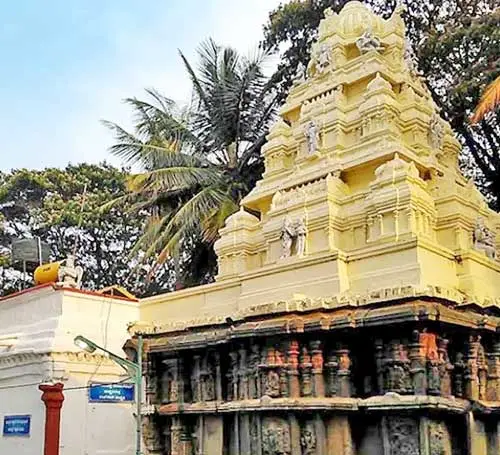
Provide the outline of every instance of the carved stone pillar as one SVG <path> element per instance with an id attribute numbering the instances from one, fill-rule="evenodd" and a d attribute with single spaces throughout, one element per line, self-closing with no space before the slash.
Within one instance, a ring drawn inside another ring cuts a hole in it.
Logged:
<path id="1" fill-rule="evenodd" d="M 472 400 L 477 400 L 479 397 L 479 378 L 478 355 L 479 341 L 477 336 L 470 336 L 469 339 L 468 349 L 466 357 L 466 365 L 464 377 L 465 381 L 465 397 Z"/>
<path id="2" fill-rule="evenodd" d="M 255 399 L 260 397 L 259 373 L 260 353 L 260 349 L 258 343 L 252 343 L 251 345 L 249 359 L 248 379 L 249 389 L 249 398 Z"/>
<path id="3" fill-rule="evenodd" d="M 302 455 L 301 438 L 301 429 L 297 418 L 294 413 L 290 413 L 288 418 L 289 422 L 290 429 L 291 451 L 291 455 Z"/>
<path id="4" fill-rule="evenodd" d="M 418 331 L 414 331 L 412 335 L 412 342 L 409 347 L 410 372 L 412 380 L 414 392 L 417 395 L 425 395 L 427 392 L 427 382 L 425 364 L 425 355 L 422 348 L 422 344 L 420 342 L 420 335 Z"/>
<path id="5" fill-rule="evenodd" d="M 426 362 L 427 384 L 427 393 L 431 395 L 441 395 L 441 375 L 439 354 L 437 344 L 437 336 L 432 333 L 424 332 L 420 334 L 420 342 L 422 345 L 422 352 L 425 356 Z"/>
<path id="6" fill-rule="evenodd" d="M 351 366 L 350 351 L 347 349 L 341 349 L 336 352 L 338 359 L 339 366 L 338 373 L 338 395 L 342 397 L 351 397 L 352 392 L 351 379 L 351 372 L 350 370 Z"/>
<path id="7" fill-rule="evenodd" d="M 242 345 L 239 350 L 239 369 L 238 373 L 239 383 L 239 399 L 244 400 L 248 399 L 248 384 L 247 361 L 247 352 L 244 346 Z"/>
<path id="8" fill-rule="evenodd" d="M 427 391 L 429 395 L 441 395 L 441 384 L 440 367 L 440 363 L 438 359 L 427 359 L 427 379 L 428 389 Z"/>
<path id="9" fill-rule="evenodd" d="M 332 352 L 328 357 L 327 361 L 325 365 L 326 374 L 327 382 L 327 392 L 329 397 L 337 396 L 338 390 L 338 370 L 339 366 L 338 359 L 335 353 Z"/>
<path id="10" fill-rule="evenodd" d="M 215 353 L 214 351 L 215 374 L 215 398 L 218 402 L 223 400 L 222 384 L 222 375 L 220 357 L 220 353 L 216 351 Z"/>
<path id="11" fill-rule="evenodd" d="M 200 369 L 201 371 L 201 356 L 197 354 L 193 356 L 193 362 L 191 376 L 191 385 L 192 401 L 197 402 L 201 401 L 202 397 L 201 386 Z"/>
<path id="12" fill-rule="evenodd" d="M 147 405 L 153 405 L 157 403 L 158 397 L 158 376 L 156 359 L 149 351 L 146 355 L 145 364 L 146 362 L 146 370 L 145 383 L 146 381 L 145 390 L 145 397 Z"/>
<path id="13" fill-rule="evenodd" d="M 479 400 L 486 400 L 487 387 L 488 377 L 488 365 L 486 356 L 484 348 L 480 341 L 480 337 L 478 337 L 478 342 L 479 342 L 478 346 L 477 359 L 478 368 L 479 390 Z"/>
<path id="14" fill-rule="evenodd" d="M 238 400 L 238 353 L 235 351 L 231 351 L 229 354 L 230 363 L 229 370 L 227 374 L 227 388 L 228 386 L 227 395 L 227 400 Z"/>
<path id="15" fill-rule="evenodd" d="M 500 401 L 500 342 L 496 342 L 493 347 L 493 351 L 488 354 L 488 381 L 486 395 L 486 399 L 489 401 Z"/>
<path id="16" fill-rule="evenodd" d="M 310 345 L 312 357 L 311 356 L 312 363 L 313 385 L 313 391 L 315 397 L 325 397 L 325 384 L 323 374 L 323 365 L 324 363 L 323 354 L 320 341 L 312 341 Z"/>
<path id="17" fill-rule="evenodd" d="M 162 455 L 171 455 L 172 444 L 171 437 L 171 426 L 170 422 L 167 422 L 163 429 L 163 445 L 165 449 L 165 453 Z"/>
<path id="18" fill-rule="evenodd" d="M 169 358 L 162 361 L 165 367 L 161 380 L 162 386 L 162 403 L 169 403 L 184 402 L 184 389 L 183 366 L 182 359 L 178 358 Z"/>
<path id="19" fill-rule="evenodd" d="M 240 423 L 239 427 L 240 435 L 239 433 L 240 449 L 240 453 L 243 454 L 247 453 L 251 455 L 251 448 L 250 425 L 250 418 L 248 413 L 244 413 L 239 415 Z"/>
<path id="20" fill-rule="evenodd" d="M 216 391 L 215 376 L 216 374 L 214 366 L 212 362 L 213 354 L 210 350 L 202 357 L 200 376 L 202 387 L 201 386 L 202 398 L 203 401 L 212 401 L 216 399 Z"/>
<path id="21" fill-rule="evenodd" d="M 262 438 L 261 417 L 259 413 L 254 413 L 250 415 L 250 429 L 251 451 L 251 455 L 262 455 Z"/>
<path id="22" fill-rule="evenodd" d="M 182 434 L 182 427 L 180 417 L 176 416 L 172 418 L 172 422 L 170 432 L 171 451 L 171 455 L 183 455 L 182 452 L 181 438 Z"/>
<path id="23" fill-rule="evenodd" d="M 143 417 L 142 422 L 142 428 L 143 442 L 148 454 L 153 455 L 162 455 L 164 448 L 161 429 L 158 424 L 154 416 L 151 415 Z"/>
<path id="24" fill-rule="evenodd" d="M 289 341 L 288 356 L 288 365 L 289 387 L 289 397 L 294 398 L 300 397 L 299 367 L 299 343 L 295 340 Z"/>
<path id="25" fill-rule="evenodd" d="M 454 372 L 453 389 L 455 397 L 464 398 L 465 396 L 465 380 L 466 364 L 464 361 L 464 357 L 463 353 L 458 352 L 456 356 L 454 367 Z"/>
<path id="26" fill-rule="evenodd" d="M 305 397 L 311 397 L 313 391 L 311 374 L 312 370 L 312 365 L 311 358 L 309 354 L 306 346 L 303 345 L 300 357 L 300 364 L 299 366 L 301 374 L 301 395 Z"/>
<path id="27" fill-rule="evenodd" d="M 442 338 L 438 338 L 438 353 L 439 357 L 440 369 L 440 389 L 441 395 L 447 397 L 452 395 L 452 388 L 451 373 L 454 368 L 449 359 L 448 352 L 448 348 L 449 340 Z"/>
<path id="28" fill-rule="evenodd" d="M 377 384 L 378 394 L 382 395 L 386 392 L 385 385 L 385 373 L 384 368 L 385 370 L 384 361 L 384 345 L 382 339 L 377 339 L 375 342 L 375 357 L 376 373 L 377 377 L 376 379 Z"/>

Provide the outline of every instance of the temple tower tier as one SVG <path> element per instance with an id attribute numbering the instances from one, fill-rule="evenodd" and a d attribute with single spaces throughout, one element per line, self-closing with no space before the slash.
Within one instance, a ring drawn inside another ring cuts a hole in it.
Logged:
<path id="1" fill-rule="evenodd" d="M 147 345 L 148 411 L 146 424 L 150 453 L 177 455 L 490 455 L 500 453 L 500 268 L 498 260 L 500 216 L 489 208 L 476 187 L 459 173 L 458 161 L 461 145 L 440 113 L 418 69 L 398 8 L 385 20 L 358 1 L 351 1 L 337 14 L 327 8 L 307 67 L 299 68 L 296 80 L 262 151 L 265 167 L 263 177 L 242 201 L 240 210 L 228 218 L 215 246 L 219 267 L 216 283 L 145 300 L 141 309 L 142 321 L 130 329 L 144 333 Z"/>

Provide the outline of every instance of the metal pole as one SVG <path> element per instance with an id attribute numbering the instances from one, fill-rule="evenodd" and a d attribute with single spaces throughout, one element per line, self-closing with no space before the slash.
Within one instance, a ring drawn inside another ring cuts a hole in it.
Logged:
<path id="1" fill-rule="evenodd" d="M 38 256 L 39 262 L 39 266 L 43 265 L 42 264 L 42 252 L 41 239 L 38 235 L 37 240 Z"/>
<path id="2" fill-rule="evenodd" d="M 142 455 L 141 444 L 142 446 L 142 358 L 143 342 L 142 335 L 139 334 L 137 341 L 137 362 L 136 381 L 135 379 L 136 387 L 136 404 L 137 408 L 136 415 L 137 413 L 136 432 L 136 455 Z"/>

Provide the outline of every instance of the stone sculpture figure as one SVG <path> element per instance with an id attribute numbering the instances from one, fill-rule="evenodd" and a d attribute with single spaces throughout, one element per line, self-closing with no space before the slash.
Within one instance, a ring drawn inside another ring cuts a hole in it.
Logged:
<path id="1" fill-rule="evenodd" d="M 285 423 L 277 419 L 268 419 L 263 422 L 262 439 L 262 451 L 263 455 L 290 455 L 291 447 L 289 430 Z"/>
<path id="2" fill-rule="evenodd" d="M 302 455 L 311 455 L 316 454 L 316 450 L 317 444 L 315 429 L 313 422 L 307 422 L 302 429 L 300 438 L 300 442 L 302 451 Z"/>
<path id="3" fill-rule="evenodd" d="M 251 351 L 249 357 L 248 380 L 249 394 L 249 398 L 259 398 L 259 370 L 260 350 L 258 344 L 251 344 Z"/>
<path id="4" fill-rule="evenodd" d="M 295 254 L 302 257 L 305 253 L 305 249 L 307 232 L 305 221 L 303 217 L 293 222 L 287 215 L 284 219 L 280 237 L 281 241 L 281 259 L 289 258 L 292 254 L 292 248 L 295 241 Z"/>
<path id="5" fill-rule="evenodd" d="M 330 51 L 330 47 L 328 44 L 324 43 L 322 45 L 321 43 L 317 56 L 317 69 L 319 73 L 321 73 L 325 71 L 327 67 L 331 64 Z"/>
<path id="6" fill-rule="evenodd" d="M 439 150 L 443 147 L 444 135 L 444 129 L 442 121 L 436 113 L 434 113 L 431 118 L 430 121 L 428 135 L 429 144 L 433 150 Z"/>
<path id="7" fill-rule="evenodd" d="M 299 256 L 303 256 L 305 253 L 305 244 L 307 231 L 304 218 L 303 217 L 296 221 L 295 227 L 296 245 L 296 254 Z"/>
<path id="8" fill-rule="evenodd" d="M 380 39 L 373 34 L 371 29 L 369 26 L 363 33 L 360 38 L 356 41 L 356 45 L 362 55 L 372 51 L 381 51 L 383 48 L 381 44 Z"/>
<path id="9" fill-rule="evenodd" d="M 495 242 L 495 237 L 493 232 L 486 227 L 483 217 L 479 217 L 477 221 L 473 236 L 474 244 L 474 248 L 484 252 L 488 258 L 495 260 L 497 259 L 497 254 Z"/>
<path id="10" fill-rule="evenodd" d="M 322 75 L 332 63 L 331 58 L 331 47 L 327 43 L 323 43 L 320 45 L 314 47 L 313 57 L 309 63 L 307 70 L 307 74 L 313 76 L 317 73 Z"/>
<path id="11" fill-rule="evenodd" d="M 315 122 L 312 120 L 306 124 L 304 135 L 306 136 L 307 141 L 308 155 L 314 155 L 318 151 L 319 141 L 319 132 Z"/>
<path id="12" fill-rule="evenodd" d="M 294 235 L 294 229 L 291 221 L 288 216 L 284 218 L 281 234 L 281 249 L 282 251 L 281 258 L 287 258 L 291 256 L 291 252 Z"/>
<path id="13" fill-rule="evenodd" d="M 302 62 L 299 62 L 294 79 L 294 84 L 299 84 L 305 81 L 307 75 L 306 68 Z"/>

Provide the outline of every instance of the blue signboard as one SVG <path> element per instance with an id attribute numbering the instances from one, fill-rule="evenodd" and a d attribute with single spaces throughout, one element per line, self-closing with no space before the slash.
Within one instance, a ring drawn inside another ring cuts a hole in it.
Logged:
<path id="1" fill-rule="evenodd" d="M 3 435 L 6 436 L 26 436 L 30 434 L 30 429 L 31 415 L 14 415 L 10 416 L 4 416 Z"/>
<path id="2" fill-rule="evenodd" d="M 89 401 L 92 402 L 116 403 L 123 402 L 130 402 L 134 401 L 135 389 L 134 384 L 91 384 L 89 390 Z"/>

